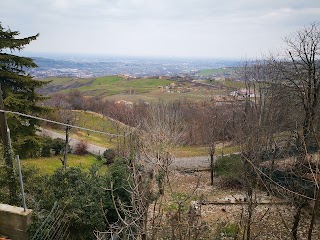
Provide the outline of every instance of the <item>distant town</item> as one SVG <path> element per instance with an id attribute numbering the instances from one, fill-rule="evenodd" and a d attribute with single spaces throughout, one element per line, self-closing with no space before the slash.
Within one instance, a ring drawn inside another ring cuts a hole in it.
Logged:
<path id="1" fill-rule="evenodd" d="M 121 74 L 130 78 L 152 76 L 165 76 L 170 77 L 182 75 L 194 76 L 199 75 L 199 71 L 206 69 L 210 69 L 227 68 L 239 66 L 241 62 L 234 60 L 219 60 L 215 59 L 211 60 L 195 59 L 172 59 L 138 58 L 123 58 L 109 57 L 103 58 L 99 57 L 95 58 L 77 57 L 56 57 L 52 58 L 38 57 L 32 57 L 39 68 L 37 68 L 30 70 L 30 74 L 37 78 L 60 77 L 68 77 L 87 78 L 110 75 L 116 75 Z M 204 77 L 211 75 L 221 76 L 221 73 L 217 73 L 213 74 L 206 74 Z"/>

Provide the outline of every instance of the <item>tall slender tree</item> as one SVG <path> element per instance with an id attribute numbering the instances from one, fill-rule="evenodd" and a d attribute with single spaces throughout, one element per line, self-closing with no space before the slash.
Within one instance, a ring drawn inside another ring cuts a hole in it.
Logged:
<path id="1" fill-rule="evenodd" d="M 19 52 L 32 41 L 38 39 L 39 33 L 33 36 L 22 38 L 17 38 L 20 34 L 19 32 L 10 30 L 10 28 L 6 29 L 2 26 L 0 21 L 0 80 L 2 88 L 5 110 L 17 111 L 29 114 L 37 114 L 46 109 L 36 104 L 40 101 L 44 99 L 44 97 L 35 91 L 46 83 L 45 82 L 33 79 L 31 75 L 26 72 L 30 68 L 38 67 L 31 58 L 14 55 L 13 52 Z M 8 124 L 11 131 L 12 141 L 14 147 L 17 153 L 22 157 L 26 157 L 33 154 L 35 146 L 39 144 L 39 139 L 35 134 L 38 121 L 33 119 L 25 118 L 26 117 L 8 115 Z"/>
<path id="2" fill-rule="evenodd" d="M 302 108 L 303 116 L 302 131 L 303 129 L 302 139 L 305 144 L 310 145 L 315 144 L 315 140 L 312 133 L 319 122 L 320 81 L 320 23 L 313 23 L 295 32 L 289 37 L 284 40 L 287 46 L 286 53 L 287 54 L 285 59 L 281 61 L 275 58 L 273 61 L 276 70 L 274 79 L 288 90 L 287 93 L 293 96 L 296 101 L 296 106 Z"/>

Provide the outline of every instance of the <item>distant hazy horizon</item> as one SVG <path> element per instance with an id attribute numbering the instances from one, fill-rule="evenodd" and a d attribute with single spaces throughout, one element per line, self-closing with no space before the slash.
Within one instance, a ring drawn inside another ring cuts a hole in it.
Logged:
<path id="1" fill-rule="evenodd" d="M 184 60 L 215 61 L 243 61 L 247 60 L 246 58 L 218 57 L 203 57 L 181 56 L 173 56 L 139 55 L 126 55 L 116 54 L 110 55 L 112 54 L 86 53 L 78 53 L 56 52 L 38 52 L 22 51 L 15 53 L 21 56 L 32 57 L 38 57 L 51 59 L 72 60 L 97 60 L 95 61 L 114 59 L 137 59 L 170 60 Z"/>
<path id="2" fill-rule="evenodd" d="M 320 0 L 271 0 L 267 1 L 247 0 L 228 0 L 222 1 L 210 0 L 70 0 L 1 0 L 0 21 L 4 27 L 20 31 L 22 37 L 41 33 L 39 38 L 26 47 L 26 52 L 40 53 L 93 54 L 117 56 L 169 57 L 196 58 L 219 58 L 234 59 L 257 58 L 272 51 L 276 52 L 283 47 L 283 38 L 289 35 L 294 31 L 319 19 L 320 13 Z"/>

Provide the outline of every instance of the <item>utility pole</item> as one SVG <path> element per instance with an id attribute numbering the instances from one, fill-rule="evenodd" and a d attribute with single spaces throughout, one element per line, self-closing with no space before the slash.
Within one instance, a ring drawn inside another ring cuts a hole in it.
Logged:
<path id="1" fill-rule="evenodd" d="M 68 150 L 69 136 L 69 132 L 71 128 L 68 126 L 66 126 L 66 135 L 65 146 L 64 159 L 63 164 L 64 170 L 66 169 L 67 165 L 67 158 Z M 71 121 L 67 120 L 67 124 L 69 124 L 69 122 Z"/>
<path id="2" fill-rule="evenodd" d="M 4 111 L 5 110 L 4 105 L 1 84 L 0 85 L 0 110 L 4 110 L 0 113 L 0 121 L 1 135 L 3 146 L 3 151 L 6 168 L 6 178 L 9 190 L 9 204 L 13 205 L 17 203 L 18 199 L 17 188 L 17 186 L 14 175 L 13 158 L 13 153 L 11 147 L 10 133 L 9 130 L 7 123 L 6 115 Z"/>

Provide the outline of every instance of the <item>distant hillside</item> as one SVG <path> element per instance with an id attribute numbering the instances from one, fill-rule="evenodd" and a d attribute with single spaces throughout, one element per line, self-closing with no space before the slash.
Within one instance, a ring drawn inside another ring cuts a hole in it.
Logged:
<path id="1" fill-rule="evenodd" d="M 153 90 L 155 90 L 160 86 L 164 86 L 168 85 L 174 81 L 163 79 L 141 78 L 128 79 L 118 76 L 104 76 L 106 77 L 91 78 L 87 79 L 75 78 L 48 78 L 44 80 L 49 81 L 48 85 L 41 89 L 41 93 L 46 94 L 51 94 L 59 92 L 67 92 L 73 89 L 77 89 L 84 93 L 85 95 L 90 96 L 96 96 L 100 95 L 107 96 L 119 94 L 136 94 L 147 93 Z"/>
<path id="2" fill-rule="evenodd" d="M 97 96 L 108 99 L 112 101 L 118 101 L 123 100 L 131 102 L 145 101 L 148 102 L 158 101 L 160 99 L 167 101 L 184 100 L 186 99 L 190 101 L 223 101 L 228 100 L 231 92 L 244 87 L 244 81 L 236 81 L 229 77 L 202 77 L 197 78 L 197 76 L 192 77 L 188 76 L 165 79 L 157 77 L 143 78 L 137 78 L 126 75 L 117 75 L 115 76 L 108 76 L 93 78 L 77 78 L 71 77 L 67 78 L 57 77 L 44 79 L 44 80 L 50 82 L 39 91 L 43 94 L 48 95 L 56 93 L 67 93 L 73 90 L 80 90 L 85 96 L 92 97 Z"/>

